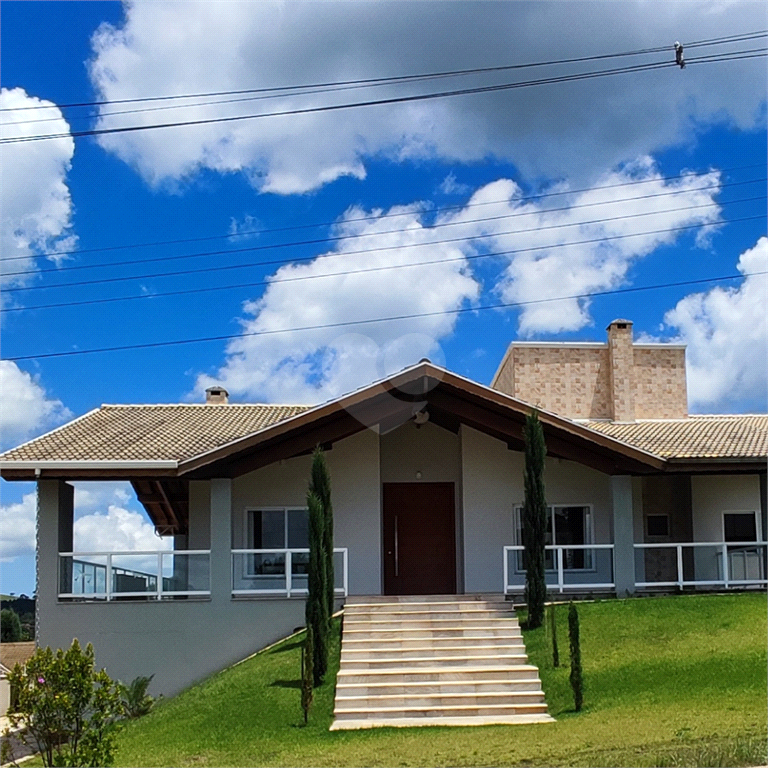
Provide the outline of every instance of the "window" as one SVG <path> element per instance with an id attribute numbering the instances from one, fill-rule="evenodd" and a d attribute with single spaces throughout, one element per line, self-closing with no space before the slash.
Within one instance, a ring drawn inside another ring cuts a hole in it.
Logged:
<path id="1" fill-rule="evenodd" d="M 308 533 L 308 513 L 306 509 L 274 508 L 273 509 L 247 510 L 247 548 L 258 549 L 265 549 L 308 548 L 309 544 Z"/>
<path id="2" fill-rule="evenodd" d="M 308 529 L 308 512 L 306 508 L 246 509 L 246 549 L 276 550 L 293 549 L 309 549 Z M 267 576 L 284 578 L 286 558 L 285 554 L 278 552 L 248 554 L 244 561 L 244 577 Z M 291 571 L 294 577 L 300 577 L 294 582 L 298 585 L 301 578 L 306 578 L 309 557 L 308 553 L 293 553 L 291 558 L 292 566 Z"/>
<path id="3" fill-rule="evenodd" d="M 753 542 L 757 541 L 756 513 L 752 512 L 740 512 L 738 513 L 723 513 L 724 527 L 724 538 L 725 542 Z"/>
<path id="4" fill-rule="evenodd" d="M 582 545 L 592 543 L 592 514 L 590 505 L 556 505 L 547 507 L 548 516 L 545 545 Z M 563 549 L 563 566 L 565 570 L 580 570 L 592 568 L 592 551 L 581 549 Z M 524 545 L 522 518 L 522 507 L 517 507 L 515 511 L 516 531 L 516 544 Z M 556 552 L 552 550 L 545 550 L 545 569 L 556 570 Z M 524 552 L 518 552 L 517 567 L 519 571 L 525 570 Z"/>
<path id="5" fill-rule="evenodd" d="M 669 516 L 666 514 L 646 515 L 646 532 L 647 536 L 652 537 L 658 536 L 665 537 L 669 536 Z"/>

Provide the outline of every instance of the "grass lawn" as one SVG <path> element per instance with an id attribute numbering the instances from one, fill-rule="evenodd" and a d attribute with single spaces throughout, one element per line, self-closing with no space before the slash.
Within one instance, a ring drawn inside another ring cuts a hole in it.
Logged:
<path id="1" fill-rule="evenodd" d="M 129 723 L 120 736 L 117 766 L 487 766 L 500 765 L 553 766 L 766 765 L 766 595 L 742 594 L 613 600 L 579 604 L 586 708 L 575 714 L 568 681 L 567 608 L 561 605 L 558 617 L 561 667 L 553 670 L 549 638 L 544 628 L 524 633 L 531 661 L 539 666 L 550 713 L 558 720 L 553 724 L 451 728 L 418 728 L 331 732 L 334 678 L 338 665 L 338 630 L 328 680 L 317 690 L 309 726 L 304 727 L 299 702 L 300 639 L 293 638 L 162 703 L 148 717 Z"/>

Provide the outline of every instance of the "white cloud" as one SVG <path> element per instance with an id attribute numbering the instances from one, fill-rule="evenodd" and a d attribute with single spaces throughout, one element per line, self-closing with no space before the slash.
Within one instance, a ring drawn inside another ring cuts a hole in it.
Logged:
<path id="1" fill-rule="evenodd" d="M 424 226 L 424 205 L 416 203 L 367 216 L 361 209 L 350 209 L 333 232 L 346 238 L 334 250 L 308 263 L 285 265 L 274 274 L 262 298 L 244 304 L 243 334 L 228 344 L 226 362 L 215 374 L 198 376 L 195 397 L 201 399 L 203 390 L 214 383 L 223 384 L 233 396 L 287 402 L 318 402 L 341 394 L 427 357 L 440 362 L 440 342 L 454 331 L 456 314 L 446 314 L 478 299 L 481 283 L 472 273 L 469 256 L 514 251 L 511 255 L 484 258 L 483 274 L 490 275 L 491 290 L 505 302 L 532 301 L 617 287 L 625 281 L 630 265 L 663 244 L 674 243 L 680 232 L 657 231 L 719 220 L 719 207 L 713 202 L 719 186 L 718 172 L 665 182 L 649 157 L 599 179 L 601 187 L 642 180 L 646 183 L 523 202 L 517 184 L 504 178 L 478 189 L 465 208 L 438 216 L 435 227 Z M 520 332 L 525 335 L 578 329 L 591 322 L 588 299 L 524 305 L 520 312 Z M 428 316 L 344 328 L 344 323 L 372 318 L 420 315 Z M 576 240 L 617 239 L 581 245 L 568 245 Z M 289 333 L 270 333 L 284 328 L 308 329 Z"/>
<path id="2" fill-rule="evenodd" d="M 668 53 L 655 54 L 650 61 L 673 60 L 672 44 L 684 31 L 686 40 L 706 39 L 764 27 L 763 5 L 749 2 L 713 8 L 709 1 L 649 5 L 645 2 L 539 3 L 532 2 L 464 3 L 212 3 L 205 0 L 178 2 L 127 2 L 124 25 L 103 25 L 93 37 L 92 81 L 101 98 L 114 99 L 259 88 L 534 62 L 668 45 Z M 691 49 L 688 67 L 454 98 L 425 102 L 107 135 L 98 140 L 154 184 L 182 180 L 205 168 L 224 173 L 244 172 L 257 189 L 285 194 L 309 191 L 344 175 L 365 178 L 368 158 L 469 161 L 492 157 L 512 161 L 527 176 L 591 178 L 592 169 L 613 167 L 624 160 L 675 145 L 690 145 L 702 124 L 726 122 L 747 130 L 763 120 L 767 73 L 761 60 L 698 65 L 691 59 L 709 49 Z M 257 100 L 109 117 L 103 108 L 100 127 L 215 118 L 547 77 L 636 63 L 630 58 L 380 88 Z"/>
<path id="3" fill-rule="evenodd" d="M 523 336 L 577 330 L 591 323 L 589 299 L 546 300 L 615 288 L 624 283 L 631 265 L 660 246 L 674 242 L 680 237 L 680 231 L 660 231 L 719 221 L 719 206 L 712 204 L 719 187 L 719 174 L 690 175 L 674 181 L 664 181 L 650 157 L 644 157 L 621 169 L 598 178 L 594 189 L 573 195 L 552 197 L 526 202 L 520 200 L 521 189 L 513 182 L 502 178 L 478 190 L 470 200 L 470 206 L 450 219 L 467 222 L 462 231 L 468 236 L 489 235 L 482 246 L 493 252 L 514 252 L 502 258 L 507 264 L 496 285 L 497 295 L 506 303 L 522 302 L 518 329 Z M 567 191 L 568 185 L 561 184 L 552 191 Z M 632 186 L 620 186 L 634 181 L 645 182 Z M 472 221 L 479 218 L 491 219 L 487 221 Z"/>
<path id="4" fill-rule="evenodd" d="M 36 519 L 36 491 L 23 495 L 22 501 L 0 506 L 0 529 L 3 533 L 0 537 L 0 561 L 8 561 L 20 556 L 27 555 L 34 552 L 35 547 Z"/>
<path id="5" fill-rule="evenodd" d="M 87 514 L 77 518 L 74 523 L 74 543 L 75 551 L 83 552 L 134 551 L 172 550 L 173 541 L 172 537 L 159 537 L 155 535 L 153 526 L 143 514 L 110 503 L 106 512 L 96 512 Z"/>
<path id="6" fill-rule="evenodd" d="M 468 184 L 458 182 L 455 174 L 452 172 L 446 176 L 438 187 L 438 191 L 446 195 L 465 194 L 472 190 Z"/>
<path id="7" fill-rule="evenodd" d="M 689 406 L 694 411 L 709 410 L 719 412 L 739 411 L 746 407 L 763 412 L 768 402 L 767 368 L 768 352 L 768 322 L 766 314 L 768 301 L 768 238 L 762 236 L 753 248 L 741 254 L 737 266 L 741 274 L 764 273 L 745 277 L 740 286 L 731 288 L 716 287 L 707 292 L 691 294 L 683 298 L 664 316 L 665 324 L 679 331 L 674 341 L 687 344 L 687 366 Z"/>
<path id="8" fill-rule="evenodd" d="M 74 152 L 74 142 L 69 133 L 69 125 L 53 103 L 30 96 L 21 88 L 0 90 L 0 108 L 20 110 L 14 113 L 6 112 L 7 122 L 0 123 L 0 137 L 57 134 L 68 134 L 62 138 L 0 146 L 0 165 L 2 169 L 2 184 L 0 188 L 0 209 L 3 215 L 0 230 L 0 262 L 3 285 L 25 285 L 36 272 L 35 253 L 72 250 L 77 241 L 71 230 L 72 203 L 66 179 Z M 63 257 L 48 257 L 51 262 L 60 262 Z M 30 272 L 24 275 L 12 275 L 21 272 Z M 46 122 L 27 122 L 41 119 Z"/>
<path id="9" fill-rule="evenodd" d="M 49 397 L 37 378 L 20 369 L 15 362 L 0 360 L 0 394 L 2 398 L 2 407 L 0 407 L 0 442 L 7 447 L 40 431 L 70 418 L 72 414 L 59 400 Z"/>
<path id="10" fill-rule="evenodd" d="M 436 362 L 443 360 L 438 341 L 452 332 L 457 316 L 442 313 L 477 299 L 480 286 L 469 274 L 464 255 L 466 243 L 436 243 L 447 237 L 442 231 L 423 226 L 420 205 L 392 208 L 384 218 L 381 211 L 372 212 L 375 218 L 360 222 L 367 212 L 351 208 L 333 233 L 351 238 L 339 241 L 337 250 L 317 257 L 313 262 L 281 266 L 261 298 L 244 304 L 243 333 L 267 333 L 260 336 L 241 336 L 229 343 L 226 362 L 215 375 L 198 376 L 196 398 L 212 383 L 221 383 L 235 396 L 286 402 L 316 402 L 331 398 L 413 363 L 426 356 Z M 436 313 L 427 317 L 346 328 L 339 324 L 368 318 L 393 317 L 423 313 Z M 329 326 L 299 332 L 268 334 L 275 329 Z M 415 263 L 420 265 L 392 270 L 388 267 Z"/>

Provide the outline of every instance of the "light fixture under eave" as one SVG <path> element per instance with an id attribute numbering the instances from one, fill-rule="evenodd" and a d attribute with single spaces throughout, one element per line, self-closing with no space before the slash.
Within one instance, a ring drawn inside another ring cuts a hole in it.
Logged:
<path id="1" fill-rule="evenodd" d="M 413 418 L 415 425 L 416 423 L 417 428 L 428 422 L 429 418 L 429 414 L 427 410 L 423 409 L 415 414 Z"/>

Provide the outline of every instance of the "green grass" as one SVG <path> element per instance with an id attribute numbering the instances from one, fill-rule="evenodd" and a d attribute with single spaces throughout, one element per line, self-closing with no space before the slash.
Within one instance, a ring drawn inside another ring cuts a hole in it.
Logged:
<path id="1" fill-rule="evenodd" d="M 557 619 L 562 667 L 553 670 L 546 628 L 525 632 L 531 661 L 539 666 L 550 712 L 558 721 L 553 724 L 472 728 L 418 728 L 331 732 L 334 679 L 338 664 L 338 631 L 328 680 L 317 692 L 308 727 L 302 725 L 299 682 L 300 638 L 293 638 L 160 704 L 145 718 L 129 723 L 120 737 L 117 765 L 166 766 L 248 765 L 431 766 L 556 765 L 593 766 L 764 765 L 766 760 L 766 597 L 762 593 L 601 601 L 579 604 L 585 686 L 585 709 L 575 714 L 568 681 L 567 609 L 561 606 Z"/>

